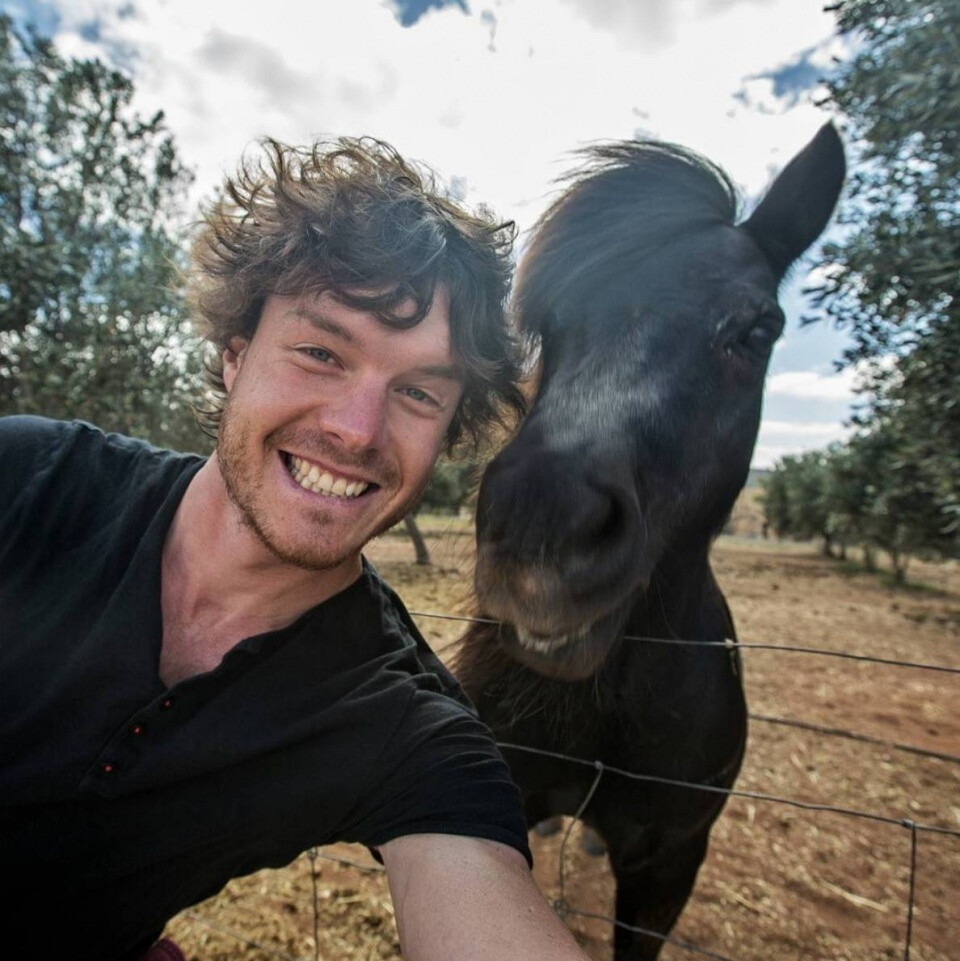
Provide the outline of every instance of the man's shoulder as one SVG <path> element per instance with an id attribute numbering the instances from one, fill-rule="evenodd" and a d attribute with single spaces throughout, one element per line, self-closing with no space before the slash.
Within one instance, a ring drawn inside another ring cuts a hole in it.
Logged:
<path id="1" fill-rule="evenodd" d="M 34 484 L 45 474 L 56 470 L 69 461 L 71 486 L 91 480 L 100 485 L 111 478 L 100 473 L 101 466 L 118 467 L 125 462 L 135 461 L 150 470 L 168 462 L 177 463 L 198 462 L 202 459 L 193 454 L 184 454 L 155 447 L 146 441 L 116 433 L 108 433 L 83 420 L 62 421 L 25 413 L 0 418 L 0 455 L 4 462 L 4 475 L 11 484 L 27 479 Z M 117 471 L 114 476 L 120 481 L 127 478 Z"/>
<path id="2" fill-rule="evenodd" d="M 84 421 L 59 421 L 31 415 L 16 415 L 0 419 L 0 456 L 5 464 L 0 487 L 0 517 L 5 525 L 31 523 L 38 512 L 50 518 L 55 514 L 63 521 L 80 518 L 93 522 L 104 512 L 116 516 L 134 501 L 151 501 L 162 496 L 171 483 L 194 465 L 199 466 L 203 458 L 159 449 L 144 441 L 114 433 L 107 433 Z"/>
<path id="3" fill-rule="evenodd" d="M 41 455 L 52 446 L 69 442 L 70 437 L 84 429 L 96 429 L 82 421 L 62 421 L 35 415 L 18 414 L 0 417 L 0 444 L 5 458 L 12 456 L 20 457 Z"/>
<path id="4" fill-rule="evenodd" d="M 83 421 L 60 421 L 33 415 L 15 415 L 0 418 L 0 452 L 4 465 L 2 488 L 4 503 L 9 505 L 12 497 L 25 495 L 39 487 L 43 477 L 56 470 L 57 466 L 74 451 L 81 436 L 86 433 L 93 434 L 97 429 Z"/>
<path id="5" fill-rule="evenodd" d="M 70 449 L 79 444 L 92 448 L 108 446 L 126 447 L 132 450 L 151 447 L 146 442 L 114 433 L 107 433 L 91 423 L 81 420 L 59 420 L 37 415 L 18 414 L 0 417 L 0 450 L 5 458 L 11 458 L 41 460 L 60 449 Z"/>

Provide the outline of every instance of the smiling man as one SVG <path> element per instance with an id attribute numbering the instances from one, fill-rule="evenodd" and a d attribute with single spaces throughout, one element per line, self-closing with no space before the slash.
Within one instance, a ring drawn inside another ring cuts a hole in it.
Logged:
<path id="1" fill-rule="evenodd" d="M 194 247 L 192 285 L 195 313 L 213 346 L 211 406 L 203 414 L 219 440 L 210 459 L 170 452 L 86 425 L 19 416 L 0 422 L 4 471 L 0 489 L 0 856 L 6 942 L 22 945 L 18 958 L 115 960 L 180 957 L 171 941 L 154 944 L 171 915 L 217 891 L 231 877 L 287 863 L 310 846 L 345 840 L 366 843 L 386 865 L 404 954 L 412 961 L 585 958 L 533 884 L 519 797 L 498 750 L 452 678 L 428 649 L 399 600 L 361 556 L 365 543 L 400 519 L 418 499 L 439 452 L 467 433 L 477 439 L 505 408 L 521 409 L 515 347 L 503 314 L 513 227 L 467 212 L 441 195 L 427 174 L 375 140 L 344 140 L 300 151 L 267 141 L 263 160 L 243 166 L 207 215 Z"/>

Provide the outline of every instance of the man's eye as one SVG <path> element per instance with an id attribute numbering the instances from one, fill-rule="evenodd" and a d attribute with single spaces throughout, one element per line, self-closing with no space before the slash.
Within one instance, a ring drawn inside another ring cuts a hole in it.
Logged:
<path id="1" fill-rule="evenodd" d="M 313 359 L 323 363 L 329 363 L 333 362 L 333 357 L 331 353 L 322 347 L 303 347 L 300 351 Z"/>
<path id="2" fill-rule="evenodd" d="M 435 406 L 439 406 L 437 401 L 430 395 L 421 389 L 413 387 L 403 389 L 404 394 L 411 399 L 417 402 Z"/>

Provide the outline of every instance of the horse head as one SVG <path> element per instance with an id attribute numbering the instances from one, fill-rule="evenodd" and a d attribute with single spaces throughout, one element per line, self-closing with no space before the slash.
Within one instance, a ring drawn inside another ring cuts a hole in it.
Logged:
<path id="1" fill-rule="evenodd" d="M 592 150 L 589 164 L 541 218 L 519 268 L 512 302 L 521 330 L 540 344 L 540 385 L 528 418 L 486 471 L 478 494 L 476 588 L 483 613 L 506 622 L 500 641 L 515 659 L 548 676 L 576 679 L 593 674 L 619 638 L 631 609 L 668 553 L 708 544 L 722 526 L 747 476 L 760 420 L 763 385 L 771 352 L 785 325 L 777 291 L 790 268 L 824 230 L 838 198 L 845 172 L 843 147 L 830 123 L 779 174 L 752 215 L 738 224 L 736 191 L 722 170 L 683 147 L 653 142 L 614 143 Z"/>

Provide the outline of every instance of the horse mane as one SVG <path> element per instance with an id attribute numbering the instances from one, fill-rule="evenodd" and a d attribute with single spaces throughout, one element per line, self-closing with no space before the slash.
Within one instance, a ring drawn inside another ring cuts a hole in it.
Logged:
<path id="1" fill-rule="evenodd" d="M 513 293 L 513 309 L 523 333 L 536 337 L 546 316 L 558 313 L 559 304 L 571 305 L 598 288 L 598 278 L 613 284 L 626 266 L 695 230 L 718 224 L 735 224 L 740 203 L 736 188 L 722 168 L 688 148 L 665 141 L 639 140 L 603 142 L 577 151 L 587 160 L 578 168 L 559 179 L 568 186 L 535 223 L 532 238 L 519 266 Z"/>

